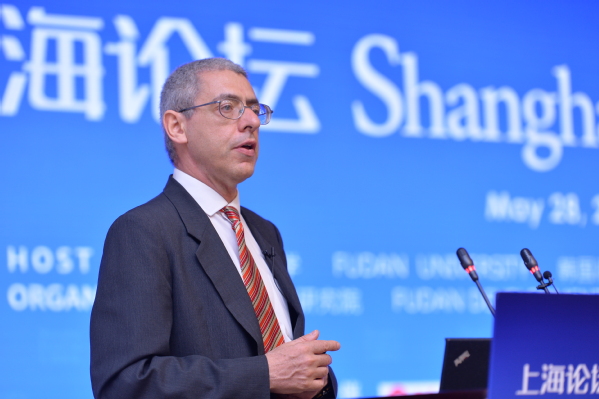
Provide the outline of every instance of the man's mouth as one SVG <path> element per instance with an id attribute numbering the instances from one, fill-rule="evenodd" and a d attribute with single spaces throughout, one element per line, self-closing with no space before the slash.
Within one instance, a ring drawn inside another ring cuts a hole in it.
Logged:
<path id="1" fill-rule="evenodd" d="M 254 141 L 246 141 L 239 145 L 237 148 L 247 155 L 254 155 L 256 151 L 257 147 L 257 143 Z"/>
<path id="2" fill-rule="evenodd" d="M 256 149 L 257 143 L 253 140 L 247 140 L 239 145 L 238 148 L 244 148 L 242 149 L 252 150 Z"/>

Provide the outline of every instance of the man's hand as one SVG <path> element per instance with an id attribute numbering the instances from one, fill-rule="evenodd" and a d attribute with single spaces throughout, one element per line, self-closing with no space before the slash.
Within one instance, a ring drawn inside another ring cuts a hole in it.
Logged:
<path id="1" fill-rule="evenodd" d="M 325 352 L 330 351 L 336 351 L 340 349 L 340 345 L 337 341 L 327 340 L 318 340 L 319 332 L 316 330 L 310 333 L 290 342 L 285 343 L 266 354 L 269 370 L 271 392 L 281 394 L 295 394 L 290 397 L 305 398 L 312 398 L 325 387 L 328 381 L 328 367 L 332 362 L 332 357 Z"/>

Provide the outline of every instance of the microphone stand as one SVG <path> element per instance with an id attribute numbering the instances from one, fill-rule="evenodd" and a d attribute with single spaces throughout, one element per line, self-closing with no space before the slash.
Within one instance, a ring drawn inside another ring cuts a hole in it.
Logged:
<path id="1" fill-rule="evenodd" d="M 495 315 L 495 311 L 490 301 L 480 283 L 477 278 L 477 280 L 475 280 L 475 282 L 488 307 L 491 312 L 494 317 Z"/>
<path id="2" fill-rule="evenodd" d="M 537 290 L 544 290 L 546 294 L 550 294 L 550 293 L 547 287 L 551 286 L 552 284 L 552 282 L 543 282 L 535 288 L 537 288 Z"/>

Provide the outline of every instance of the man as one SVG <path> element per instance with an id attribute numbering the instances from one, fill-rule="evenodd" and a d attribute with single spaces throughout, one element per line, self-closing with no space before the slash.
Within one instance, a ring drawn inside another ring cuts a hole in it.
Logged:
<path id="1" fill-rule="evenodd" d="M 280 234 L 273 224 L 239 205 L 237 185 L 252 175 L 259 152 L 259 125 L 268 123 L 272 112 L 268 106 L 259 104 L 243 68 L 225 59 L 207 59 L 186 64 L 176 70 L 166 82 L 161 95 L 161 112 L 167 150 L 176 170 L 161 195 L 118 218 L 108 232 L 101 264 L 96 298 L 91 317 L 91 376 L 95 398 L 292 398 L 335 397 L 336 381 L 329 368 L 332 358 L 325 352 L 339 350 L 339 342 L 318 340 L 318 330 L 304 336 L 304 318 L 298 298 L 288 273 Z"/>

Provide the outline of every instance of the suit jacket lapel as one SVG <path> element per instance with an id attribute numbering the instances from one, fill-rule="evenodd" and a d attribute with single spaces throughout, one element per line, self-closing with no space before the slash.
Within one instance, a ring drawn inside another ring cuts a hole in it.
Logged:
<path id="1" fill-rule="evenodd" d="M 264 354 L 262 337 L 253 306 L 238 272 L 220 238 L 206 214 L 197 203 L 177 181 L 171 176 L 163 192 L 176 208 L 187 230 L 188 234 L 195 238 L 199 243 L 196 255 L 200 264 L 213 283 L 225 305 L 235 318 L 252 337 L 256 341 L 259 354 Z"/>

